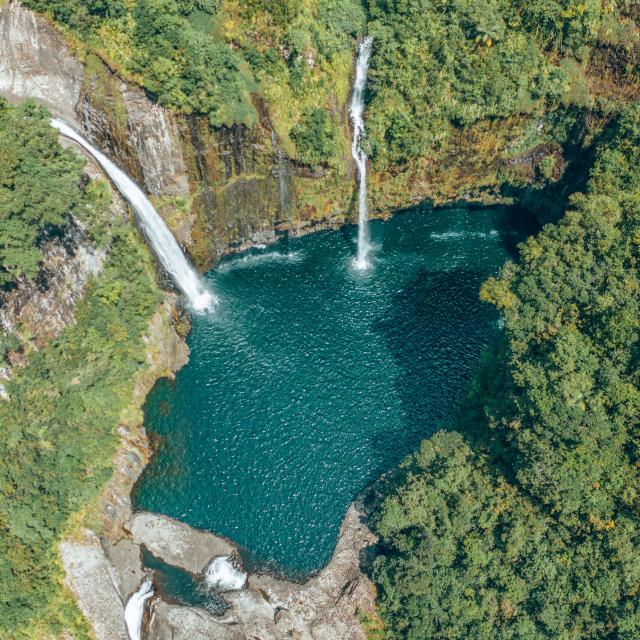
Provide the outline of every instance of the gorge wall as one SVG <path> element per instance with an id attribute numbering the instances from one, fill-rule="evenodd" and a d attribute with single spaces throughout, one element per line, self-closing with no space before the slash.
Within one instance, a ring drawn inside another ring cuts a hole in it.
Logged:
<path id="1" fill-rule="evenodd" d="M 240 125 L 212 129 L 205 117 L 177 115 L 155 104 L 140 88 L 122 80 L 96 54 L 84 52 L 82 62 L 73 54 L 54 26 L 12 0 L 0 7 L 0 93 L 11 99 L 34 98 L 79 128 L 153 196 L 154 203 L 174 233 L 202 269 L 211 266 L 226 252 L 273 240 L 280 234 L 298 235 L 317 228 L 355 222 L 355 169 L 348 154 L 339 161 L 344 170 L 319 167 L 313 170 L 290 159 L 279 145 L 265 102 L 255 94 L 253 100 L 260 120 L 251 128 Z M 370 172 L 369 200 L 372 217 L 428 200 L 440 204 L 457 200 L 493 202 L 500 200 L 499 185 L 503 182 L 505 169 L 525 181 L 534 181 L 540 158 L 551 153 L 561 157 L 561 148 L 517 152 L 526 136 L 521 118 L 496 123 L 483 123 L 461 132 L 453 140 L 444 162 L 419 161 L 410 166 Z M 351 137 L 346 104 L 338 104 L 346 150 Z M 560 174 L 564 163 L 556 163 Z"/>

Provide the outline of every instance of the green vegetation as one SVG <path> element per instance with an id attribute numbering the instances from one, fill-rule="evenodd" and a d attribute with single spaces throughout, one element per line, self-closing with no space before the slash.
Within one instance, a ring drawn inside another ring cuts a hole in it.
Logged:
<path id="1" fill-rule="evenodd" d="M 37 274 L 41 257 L 41 244 L 59 231 L 68 221 L 70 215 L 86 217 L 92 205 L 91 193 L 77 188 L 83 161 L 77 155 L 60 147 L 57 142 L 57 133 L 48 125 L 48 112 L 28 102 L 12 109 L 0 97 L 0 286 L 12 284 L 21 276 L 32 278 Z"/>
<path id="2" fill-rule="evenodd" d="M 327 156 L 334 158 L 334 168 L 343 175 L 347 141 L 344 110 L 349 95 L 356 40 L 367 32 L 374 37 L 367 114 L 370 157 L 381 172 L 419 158 L 442 159 L 455 132 L 483 121 L 526 115 L 534 122 L 559 108 L 607 108 L 621 97 L 607 85 L 595 90 L 593 74 L 608 75 L 606 55 L 596 70 L 594 54 L 611 53 L 619 79 L 632 86 L 639 79 L 632 49 L 638 45 L 638 30 L 632 19 L 634 3 L 603 0 L 436 0 L 91 0 L 25 0 L 25 5 L 51 15 L 66 30 L 81 50 L 95 53 L 125 78 L 138 82 L 162 104 L 179 112 L 207 115 L 212 126 L 258 123 L 254 93 L 267 104 L 270 122 L 287 154 L 308 165 L 325 164 Z M 311 113 L 320 108 L 332 125 L 316 127 L 318 149 L 309 148 L 308 122 Z M 530 141 L 541 145 L 541 134 Z"/>
<path id="3" fill-rule="evenodd" d="M 212 127 L 258 123 L 273 128 L 288 155 L 310 166 L 327 165 L 343 175 L 348 142 L 344 127 L 356 39 L 367 31 L 374 37 L 367 105 L 368 148 L 378 174 L 413 167 L 418 182 L 423 160 L 441 160 L 480 123 L 486 124 L 479 148 L 503 145 L 494 157 L 516 159 L 539 145 L 569 141 L 585 112 L 611 124 L 601 137 L 587 190 L 575 196 L 565 217 L 523 245 L 521 259 L 483 286 L 482 297 L 500 308 L 505 326 L 474 382 L 467 408 L 455 431 L 437 433 L 403 464 L 375 520 L 383 543 L 373 571 L 379 588 L 379 611 L 387 638 L 418 640 L 634 640 L 640 636 L 639 384 L 640 108 L 630 106 L 638 85 L 637 9 L 627 0 L 236 0 L 22 0 L 25 5 L 52 17 L 93 65 L 99 58 L 177 113 L 205 115 Z M 140 337 L 158 300 L 147 253 L 130 229 L 104 218 L 106 190 L 95 184 L 83 185 L 81 160 L 58 146 L 45 112 L 28 103 L 16 108 L 0 103 L 0 288 L 37 275 L 44 241 L 63 232 L 70 215 L 86 222 L 94 240 L 111 247 L 107 266 L 78 308 L 77 322 L 42 351 L 29 353 L 29 366 L 16 371 L 8 387 L 12 403 L 0 403 L 1 455 L 0 536 L 0 638 L 11 638 L 42 621 L 50 629 L 75 627 L 73 608 L 61 601 L 55 547 L 74 513 L 82 510 L 109 477 L 118 419 L 131 396 L 132 379 L 145 363 Z M 563 170 L 558 150 L 539 159 L 536 178 L 548 181 Z M 495 122 L 517 122 L 515 144 L 491 130 Z M 0 359 L 25 346 L 14 336 L 2 336 Z M 496 180 L 517 181 L 519 165 L 504 163 Z M 363 619 L 373 636 L 382 634 L 378 619 Z M 268 107 L 259 119 L 257 95 Z"/>
<path id="4" fill-rule="evenodd" d="M 569 0 L 455 0 L 434 2 L 430 0 L 369 0 L 369 33 L 374 37 L 375 47 L 369 78 L 368 132 L 373 160 L 382 169 L 419 157 L 434 157 L 450 138 L 454 129 L 467 126 L 484 119 L 505 118 L 519 114 L 542 114 L 559 106 L 591 107 L 594 103 L 587 82 L 590 47 L 610 40 L 614 31 L 628 46 L 637 41 L 637 28 L 623 13 L 625 3 L 616 5 L 594 0 L 580 3 Z"/>
<path id="5" fill-rule="evenodd" d="M 325 110 L 315 108 L 304 112 L 300 121 L 294 127 L 291 132 L 291 136 L 295 143 L 298 151 L 298 158 L 303 162 L 312 166 L 330 163 L 334 157 L 337 144 L 338 132 L 334 122 L 330 119 Z"/>
<path id="6" fill-rule="evenodd" d="M 250 126 L 259 120 L 250 93 L 260 94 L 269 106 L 273 126 L 290 155 L 297 154 L 289 134 L 308 110 L 320 107 L 332 125 L 319 130 L 331 132 L 319 143 L 325 150 L 318 161 L 323 163 L 329 155 L 339 156 L 343 145 L 342 137 L 332 135 L 344 122 L 334 106 L 346 103 L 355 41 L 365 28 L 365 14 L 359 0 L 314 0 L 310 2 L 280 0 L 276 2 L 221 0 L 99 0 L 84 3 L 77 0 L 25 0 L 25 6 L 48 14 L 66 30 L 81 50 L 97 54 L 123 76 L 140 84 L 161 104 L 182 113 L 206 115 L 214 128 L 238 123 Z M 305 148 L 299 151 L 302 162 L 314 163 L 318 157 Z"/>
<path id="7" fill-rule="evenodd" d="M 161 298 L 154 280 L 153 264 L 146 248 L 131 227 L 109 217 L 107 192 L 95 185 L 83 186 L 81 159 L 58 147 L 56 133 L 46 127 L 47 114 L 29 104 L 15 107 L 3 104 L 0 113 L 0 162 L 3 169 L 0 211 L 17 228 L 37 228 L 43 221 L 62 226 L 70 213 L 100 232 L 100 239 L 109 247 L 109 257 L 99 277 L 89 285 L 84 301 L 76 308 L 76 322 L 40 351 L 30 350 L 29 344 L 10 335 L 2 338 L 3 359 L 6 351 L 24 350 L 29 362 L 26 368 L 15 367 L 6 387 L 12 401 L 0 403 L 0 582 L 0 639 L 41 638 L 65 628 L 73 630 L 76 638 L 86 638 L 77 610 L 62 595 L 56 543 L 70 529 L 69 519 L 84 511 L 110 478 L 117 439 L 115 429 L 122 413 L 131 401 L 135 376 L 146 366 L 146 350 L 141 338 Z M 37 233 L 28 232 L 22 250 L 14 243 L 12 257 L 6 273 L 33 276 L 38 267 Z"/>
<path id="8" fill-rule="evenodd" d="M 476 380 L 467 409 L 455 432 L 435 434 L 404 465 L 376 520 L 384 547 L 374 567 L 380 595 L 379 605 L 388 638 L 508 639 L 629 640 L 640 636 L 640 526 L 639 495 L 640 339 L 640 280 L 638 270 L 640 244 L 640 109 L 636 104 L 617 119 L 601 142 L 586 193 L 574 196 L 571 208 L 557 225 L 550 225 L 522 246 L 520 263 L 507 263 L 498 279 L 491 279 L 483 286 L 482 297 L 500 308 L 505 327 Z"/>

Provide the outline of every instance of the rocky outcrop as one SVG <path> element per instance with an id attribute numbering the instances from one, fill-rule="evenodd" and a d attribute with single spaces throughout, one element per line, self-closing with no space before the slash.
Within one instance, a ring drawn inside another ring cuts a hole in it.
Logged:
<path id="1" fill-rule="evenodd" d="M 74 595 L 79 608 L 90 623 L 97 638 L 108 638 L 112 640 L 129 640 L 124 623 L 122 596 L 119 589 L 113 566 L 107 558 L 98 538 L 93 532 L 85 530 L 80 540 L 67 540 L 60 544 L 60 555 L 65 572 L 65 582 L 67 587 Z"/>
<path id="2" fill-rule="evenodd" d="M 174 115 L 149 100 L 139 87 L 128 85 L 106 67 L 94 56 L 89 56 L 82 88 L 76 110 L 79 119 L 89 139 L 104 151 L 152 195 L 159 196 L 186 196 L 189 192 L 189 183 L 182 151 L 179 133 Z"/>
<path id="3" fill-rule="evenodd" d="M 219 556 L 226 556 L 235 552 L 233 545 L 221 538 L 204 531 L 195 530 L 186 524 L 158 514 L 148 513 L 136 513 L 127 525 L 133 541 L 139 545 L 143 545 L 154 555 L 160 558 L 165 562 L 195 574 L 203 572 L 212 558 Z"/>
<path id="4" fill-rule="evenodd" d="M 13 100 L 31 97 L 44 104 L 54 113 L 82 129 L 89 139 L 125 170 L 156 199 L 158 209 L 178 238 L 189 250 L 200 266 L 211 265 L 225 252 L 276 239 L 276 232 L 297 234 L 314 229 L 316 223 L 343 224 L 351 214 L 352 182 L 346 173 L 341 180 L 333 171 L 312 173 L 290 161 L 278 146 L 264 105 L 259 104 L 260 122 L 250 130 L 240 125 L 212 130 L 204 117 L 178 116 L 152 102 L 140 87 L 124 80 L 92 53 L 86 55 L 84 65 L 73 58 L 60 35 L 46 20 L 25 9 L 15 0 L 10 0 L 0 10 L 0 94 Z"/>
<path id="5" fill-rule="evenodd" d="M 126 536 L 125 526 L 132 516 L 131 494 L 132 488 L 148 461 L 151 451 L 143 425 L 143 417 L 142 406 L 147 395 L 158 378 L 163 377 L 170 377 L 188 361 L 189 348 L 176 332 L 172 318 L 177 300 L 175 295 L 167 294 L 164 303 L 151 320 L 147 333 L 143 339 L 147 346 L 147 358 L 148 368 L 139 375 L 136 381 L 133 397 L 128 411 L 122 416 L 118 431 L 120 438 L 120 446 L 114 461 L 114 472 L 102 495 L 101 505 L 103 542 L 108 547 L 117 543 Z"/>
<path id="6" fill-rule="evenodd" d="M 172 605 L 157 599 L 152 606 L 148 640 L 193 640 L 199 638 L 210 640 L 292 640 L 365 640 L 366 634 L 358 622 L 359 612 L 373 613 L 374 607 L 374 587 L 359 567 L 360 552 L 375 542 L 373 535 L 361 521 L 360 513 L 352 505 L 344 519 L 333 558 L 327 566 L 304 584 L 293 583 L 267 575 L 250 575 L 246 589 L 224 594 L 230 606 L 222 616 L 215 616 L 202 609 Z M 214 540 L 224 541 L 211 534 L 207 534 Z"/>
<path id="7" fill-rule="evenodd" d="M 125 523 L 131 519 L 132 513 L 130 494 L 133 486 L 149 458 L 150 449 L 143 425 L 142 404 L 155 381 L 162 376 L 171 376 L 174 371 L 184 365 L 188 358 L 188 347 L 175 331 L 172 319 L 176 302 L 175 295 L 167 294 L 164 302 L 151 320 L 146 336 L 148 368 L 138 376 L 129 408 L 123 413 L 118 430 L 120 444 L 114 460 L 114 471 L 100 498 L 98 508 L 101 521 L 100 538 L 92 531 L 84 530 L 60 543 L 60 553 L 66 576 L 65 582 L 93 630 L 97 640 L 128 640 L 124 625 L 124 605 L 133 592 L 137 590 L 143 577 L 143 570 L 140 545 L 130 538 L 125 530 Z"/>
<path id="8" fill-rule="evenodd" d="M 106 255 L 106 249 L 95 247 L 90 243 L 84 230 L 76 221 L 71 221 L 62 238 L 50 241 L 44 245 L 42 264 L 37 278 L 33 281 L 21 279 L 16 288 L 0 298 L 0 328 L 6 333 L 26 332 L 32 336 L 36 347 L 40 347 L 60 333 L 73 319 L 76 304 L 83 295 L 88 281 L 100 271 Z"/>
<path id="9" fill-rule="evenodd" d="M 0 7 L 0 93 L 13 100 L 33 98 L 39 101 L 69 121 L 75 121 L 75 108 L 79 98 L 83 75 L 83 65 L 73 57 L 55 28 L 25 9 L 17 2 L 11 0 Z"/>

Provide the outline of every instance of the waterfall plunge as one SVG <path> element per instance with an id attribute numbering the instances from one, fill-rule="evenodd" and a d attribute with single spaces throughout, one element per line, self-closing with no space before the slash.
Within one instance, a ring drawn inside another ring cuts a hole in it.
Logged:
<path id="1" fill-rule="evenodd" d="M 151 578 L 147 578 L 143 582 L 139 589 L 127 601 L 124 614 L 126 629 L 131 640 L 141 640 L 141 634 L 145 605 L 146 601 L 153 596 L 154 591 Z"/>
<path id="2" fill-rule="evenodd" d="M 360 146 L 365 133 L 363 114 L 364 110 L 364 92 L 366 84 L 371 51 L 372 39 L 368 36 L 359 44 L 356 68 L 356 74 L 351 102 L 349 110 L 353 128 L 352 155 L 357 164 L 359 181 L 359 214 L 357 252 L 357 256 L 354 260 L 354 265 L 358 270 L 363 270 L 369 267 L 368 255 L 371 248 L 369 240 L 368 221 L 368 213 L 366 183 L 367 156 Z"/>
<path id="3" fill-rule="evenodd" d="M 196 271 L 190 266 L 178 244 L 165 223 L 141 189 L 121 170 L 102 153 L 95 148 L 72 128 L 60 119 L 53 118 L 50 124 L 64 136 L 77 142 L 96 159 L 122 194 L 132 206 L 144 233 L 153 250 L 163 266 L 186 297 L 191 307 L 196 311 L 203 311 L 209 309 L 217 302 L 215 298 L 205 287 Z"/>

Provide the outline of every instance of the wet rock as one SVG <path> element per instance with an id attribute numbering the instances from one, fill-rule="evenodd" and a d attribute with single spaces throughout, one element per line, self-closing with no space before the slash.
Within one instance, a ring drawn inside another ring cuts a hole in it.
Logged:
<path id="1" fill-rule="evenodd" d="M 140 547 L 131 540 L 125 538 L 113 544 L 106 540 L 101 541 L 103 548 L 108 559 L 113 566 L 118 580 L 119 592 L 125 602 L 139 587 L 143 579 L 144 575 L 141 556 Z"/>
<path id="2" fill-rule="evenodd" d="M 177 126 L 173 115 L 158 105 L 150 101 L 139 87 L 128 85 L 94 57 L 87 71 L 76 111 L 88 138 L 119 165 L 151 195 L 166 196 L 188 195 L 189 185 Z"/>
<path id="3" fill-rule="evenodd" d="M 130 135 L 130 142 L 134 148 L 140 163 L 145 184 L 149 193 L 153 195 L 188 195 L 189 187 L 185 164 L 180 144 L 178 128 L 173 117 L 168 111 L 149 101 L 141 89 L 124 85 L 123 100 L 128 117 L 128 127 Z"/>
<path id="4" fill-rule="evenodd" d="M 222 620 L 200 609 L 159 603 L 153 608 L 148 640 L 190 640 L 194 638 L 207 638 L 225 640 L 248 640 L 256 638 L 263 640 L 365 640 L 366 635 L 358 620 L 358 611 L 374 612 L 374 587 L 360 569 L 359 560 L 361 550 L 373 544 L 376 539 L 362 522 L 359 512 L 353 505 L 346 515 L 332 560 L 323 570 L 303 584 L 293 583 L 267 575 L 250 575 L 247 590 L 226 593 L 225 598 L 231 606 Z"/>
<path id="5" fill-rule="evenodd" d="M 195 574 L 203 572 L 210 560 L 217 556 L 226 556 L 235 553 L 235 548 L 229 542 L 213 534 L 193 528 L 183 523 L 161 515 L 143 512 L 135 514 L 127 525 L 133 539 L 137 544 L 146 546 L 152 554 L 158 557 L 167 563 L 181 568 Z"/>
<path id="6" fill-rule="evenodd" d="M 153 604 L 151 612 L 151 620 L 147 636 L 149 640 L 242 640 L 246 638 L 242 629 L 238 628 L 234 619 L 227 617 L 220 620 L 212 616 L 202 609 L 179 606 L 159 601 Z"/>

